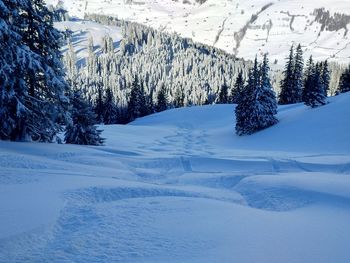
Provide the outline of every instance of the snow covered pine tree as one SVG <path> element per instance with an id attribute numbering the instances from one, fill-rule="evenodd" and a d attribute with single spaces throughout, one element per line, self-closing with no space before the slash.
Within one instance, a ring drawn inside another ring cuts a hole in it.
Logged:
<path id="1" fill-rule="evenodd" d="M 230 102 L 233 103 L 238 103 L 239 99 L 244 88 L 244 82 L 243 75 L 242 71 L 240 71 L 237 77 L 233 88 L 231 92 L 230 98 Z"/>
<path id="2" fill-rule="evenodd" d="M 168 107 L 168 97 L 166 91 L 165 86 L 163 83 L 157 95 L 157 104 L 155 108 L 156 112 L 158 112 L 165 111 Z"/>
<path id="3" fill-rule="evenodd" d="M 0 0 L 0 69 L 0 139 L 5 140 L 16 139 L 15 130 L 18 124 L 20 118 L 25 112 L 23 105 L 24 101 L 23 91 L 20 95 L 18 90 L 24 90 L 26 89 L 23 78 L 20 74 L 15 74 L 23 71 L 21 70 L 24 65 L 14 58 L 18 57 L 22 60 L 27 61 L 26 57 L 30 56 L 25 48 L 25 46 L 20 43 L 21 38 L 14 23 L 18 18 L 18 12 L 17 7 L 11 2 Z"/>
<path id="4" fill-rule="evenodd" d="M 340 78 L 339 87 L 337 93 L 342 93 L 350 91 L 350 64 L 348 67 L 341 76 Z"/>
<path id="5" fill-rule="evenodd" d="M 283 105 L 288 104 L 298 103 L 302 101 L 303 74 L 303 68 L 304 66 L 302 49 L 300 43 L 297 47 L 294 57 L 294 50 L 292 45 L 289 56 L 283 74 L 283 78 L 281 82 L 281 92 L 279 96 L 279 104 Z"/>
<path id="6" fill-rule="evenodd" d="M 264 59 L 259 71 L 259 67 L 256 57 L 253 69 L 250 71 L 247 85 L 241 93 L 241 97 L 236 108 L 236 131 L 237 135 L 248 135 L 276 124 L 278 121 L 275 116 L 277 113 L 277 103 L 274 91 L 272 89 L 268 73 L 269 73 L 269 69 L 267 56 L 264 54 Z"/>
<path id="7" fill-rule="evenodd" d="M 80 91 L 75 91 L 71 97 L 72 109 L 72 118 L 71 122 L 67 125 L 65 135 L 65 142 L 68 144 L 93 145 L 100 146 L 98 145 L 103 145 L 104 139 L 100 135 L 102 131 L 96 129 L 96 116 L 93 111 L 91 106 L 81 97 Z"/>
<path id="8" fill-rule="evenodd" d="M 143 87 L 144 86 L 140 85 L 139 81 L 137 76 L 135 76 L 133 81 L 132 84 L 130 98 L 128 106 L 128 112 L 129 120 L 132 121 L 139 117 L 144 117 L 147 113 L 146 100 Z"/>
<path id="9" fill-rule="evenodd" d="M 328 62 L 327 60 L 322 63 L 321 62 L 322 73 L 321 75 L 322 83 L 324 87 L 325 96 L 327 97 L 328 95 L 329 90 L 330 86 L 330 72 Z"/>
<path id="10" fill-rule="evenodd" d="M 103 100 L 103 112 L 102 112 L 104 124 L 116 124 L 118 120 L 118 110 L 115 102 L 113 96 L 112 92 L 110 88 L 106 88 L 106 93 Z"/>
<path id="11" fill-rule="evenodd" d="M 317 63 L 316 66 L 311 65 L 312 68 L 307 72 L 309 72 L 305 83 L 306 83 L 304 93 L 305 105 L 310 106 L 313 108 L 327 104 L 326 103 L 326 97 L 324 85 L 322 79 L 322 68 L 320 63 Z"/>
<path id="12" fill-rule="evenodd" d="M 53 27 L 53 13 L 48 10 L 43 0 L 23 0 L 23 8 L 20 13 L 21 29 L 22 40 L 38 58 L 30 64 L 39 64 L 39 68 L 28 67 L 26 71 L 26 79 L 28 86 L 28 101 L 26 105 L 30 112 L 30 117 L 27 121 L 27 134 L 34 140 L 44 141 L 48 142 L 53 140 L 57 132 L 61 130 L 61 124 L 66 122 L 69 117 L 67 113 L 67 109 L 69 101 L 65 95 L 68 91 L 68 86 L 65 80 L 60 48 L 62 38 L 62 34 Z"/>
<path id="13" fill-rule="evenodd" d="M 322 75 L 322 66 L 320 63 L 314 64 L 311 55 L 310 57 L 307 68 L 306 73 L 306 74 L 303 93 L 303 100 L 305 104 L 305 105 L 310 106 L 313 108 L 327 104 L 326 99 L 327 97 L 325 89 L 324 82 Z"/>
<path id="14" fill-rule="evenodd" d="M 0 57 L 1 63 L 1 83 L 0 120 L 1 124 L 0 139 L 22 141 L 26 140 L 47 141 L 53 141 L 56 134 L 61 128 L 61 124 L 67 120 L 68 116 L 66 110 L 69 102 L 65 94 L 69 90 L 64 78 L 63 67 L 61 63 L 59 46 L 61 35 L 53 26 L 51 14 L 41 0 L 4 1 L 0 0 L 0 23 L 1 53 Z"/>

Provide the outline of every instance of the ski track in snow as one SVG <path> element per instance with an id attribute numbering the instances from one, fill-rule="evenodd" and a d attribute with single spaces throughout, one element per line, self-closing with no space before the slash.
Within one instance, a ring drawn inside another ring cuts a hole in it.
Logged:
<path id="1" fill-rule="evenodd" d="M 327 262 L 336 255 L 338 262 L 346 262 L 350 256 L 344 246 L 349 240 L 346 225 L 350 209 L 350 155 L 345 153 L 329 153 L 322 151 L 318 153 L 302 152 L 298 153 L 235 149 L 230 146 L 213 145 L 212 141 L 214 125 L 204 124 L 205 118 L 199 117 L 193 124 L 153 125 L 152 118 L 171 118 L 166 112 L 137 121 L 134 125 L 105 127 L 107 147 L 85 147 L 60 145 L 22 144 L 1 142 L 0 153 L 0 199 L 9 203 L 1 203 L 0 262 L 231 262 L 235 257 L 241 262 L 251 262 L 258 258 L 260 262 L 280 262 L 287 255 L 287 262 Z M 314 249 L 314 240 L 322 239 L 323 232 L 329 239 L 320 245 L 323 249 L 320 256 L 307 251 Z M 289 116 L 292 120 L 294 111 L 298 114 L 298 105 L 286 107 L 280 111 L 283 116 Z M 269 250 L 277 246 L 282 250 L 275 255 L 268 252 L 264 253 L 258 249 Z M 250 248 L 255 257 L 251 258 L 249 253 L 240 252 Z M 48 219 L 36 218 L 36 213 L 46 215 Z M 289 247 L 298 252 L 292 255 L 287 253 Z M 11 223 L 13 219 L 12 232 L 5 230 Z M 300 241 L 301 233 L 305 234 L 305 241 Z M 337 220 L 337 227 L 330 224 L 333 220 Z M 304 246 L 298 246 L 299 242 L 306 242 Z M 20 226 L 27 220 L 29 225 Z M 316 223 L 308 226 L 309 220 Z M 47 211 L 48 207 L 52 207 L 52 212 Z M 179 110 L 179 120 L 183 118 Z M 318 216 L 318 221 L 312 218 Z"/>

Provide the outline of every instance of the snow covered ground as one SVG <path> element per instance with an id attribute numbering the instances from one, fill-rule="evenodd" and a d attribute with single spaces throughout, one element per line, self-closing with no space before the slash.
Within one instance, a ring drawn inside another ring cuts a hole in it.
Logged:
<path id="1" fill-rule="evenodd" d="M 303 47 L 307 57 L 312 54 L 316 59 L 323 60 L 327 59 L 341 63 L 350 63 L 350 25 L 349 21 L 350 11 L 350 5 L 348 0 L 252 0 L 207 0 L 200 4 L 196 1 L 183 0 L 145 0 L 141 1 L 129 0 L 63 0 L 65 6 L 72 16 L 83 18 L 85 14 L 104 14 L 144 24 L 160 30 L 177 33 L 184 37 L 191 38 L 195 41 L 220 48 L 245 59 L 254 59 L 255 55 L 268 52 L 271 61 L 275 61 L 279 64 L 284 64 L 284 59 L 287 55 L 291 45 L 301 43 Z M 315 9 L 325 8 L 333 17 L 337 12 L 349 17 L 331 22 L 331 27 L 326 26 L 323 30 L 320 21 L 316 20 Z M 56 5 L 59 0 L 47 0 L 48 4 Z"/>
<path id="2" fill-rule="evenodd" d="M 59 30 L 63 32 L 67 30 L 71 31 L 70 41 L 74 49 L 79 65 L 80 59 L 88 57 L 88 47 L 90 38 L 92 39 L 94 47 L 95 54 L 101 53 L 101 49 L 103 38 L 106 36 L 110 36 L 113 40 L 117 52 L 119 45 L 122 36 L 120 27 L 112 26 L 106 26 L 95 22 L 84 20 L 75 19 L 71 21 L 57 22 L 55 23 L 55 27 Z M 68 45 L 65 45 L 62 49 L 63 54 L 68 51 Z"/>
<path id="3" fill-rule="evenodd" d="M 127 126 L 116 125 L 103 127 L 107 143 L 102 147 L 29 143 L 0 142 L 0 262 L 237 262 L 331 262 L 350 262 L 350 134 L 350 93 L 329 99 L 329 105 L 316 109 L 310 109 L 301 104 L 284 106 L 279 109 L 280 124 L 251 136 L 241 137 L 234 135 L 233 105 L 222 105 L 175 109 L 143 118 Z"/>

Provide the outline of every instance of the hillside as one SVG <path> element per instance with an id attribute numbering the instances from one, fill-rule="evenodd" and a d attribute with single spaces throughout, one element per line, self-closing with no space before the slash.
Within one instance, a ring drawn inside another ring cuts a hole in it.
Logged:
<path id="1" fill-rule="evenodd" d="M 128 125 L 102 126 L 107 141 L 105 146 L 100 147 L 31 143 L 0 142 L 0 262 L 234 262 L 330 262 L 347 263 L 350 259 L 348 245 L 350 241 L 350 132 L 350 92 L 330 99 L 330 104 L 316 109 L 310 109 L 301 104 L 279 107 L 280 124 L 251 136 L 239 137 L 234 134 L 234 105 L 216 105 L 175 109 L 139 119 Z"/>
<path id="2" fill-rule="evenodd" d="M 254 1 L 250 0 L 232 0 L 183 1 L 163 0 L 129 1 L 119 0 L 108 1 L 84 0 L 74 0 L 72 1 L 63 1 L 70 14 L 81 18 L 86 14 L 104 14 L 127 20 L 136 22 L 169 32 L 176 32 L 183 36 L 204 44 L 214 46 L 246 59 L 253 59 L 256 53 L 269 53 L 272 60 L 281 65 L 292 43 L 301 43 L 305 50 L 307 56 L 312 54 L 316 59 L 323 60 L 328 59 L 347 64 L 350 60 L 350 36 L 348 32 L 350 25 L 350 6 L 347 0 L 339 0 L 335 1 L 327 0 L 314 1 L 310 0 L 275 0 L 271 1 L 265 0 Z M 56 5 L 58 0 L 47 0 L 49 4 Z"/>

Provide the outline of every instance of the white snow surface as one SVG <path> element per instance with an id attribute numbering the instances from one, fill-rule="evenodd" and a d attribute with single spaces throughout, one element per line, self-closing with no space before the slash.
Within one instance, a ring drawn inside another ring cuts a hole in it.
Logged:
<path id="1" fill-rule="evenodd" d="M 65 6 L 72 16 L 83 18 L 85 14 L 104 14 L 147 25 L 168 32 L 176 32 L 184 37 L 191 38 L 195 41 L 214 46 L 246 59 L 254 59 L 256 54 L 269 53 L 270 60 L 275 61 L 279 64 L 284 64 L 284 59 L 287 55 L 291 45 L 301 43 L 307 57 L 312 54 L 318 61 L 327 59 L 347 64 L 350 60 L 350 23 L 336 31 L 321 30 L 321 24 L 315 21 L 314 9 L 323 8 L 329 11 L 331 15 L 338 13 L 350 15 L 350 5 L 349 0 L 244 0 L 207 0 L 202 5 L 193 0 L 144 0 L 140 1 L 132 0 L 63 0 Z M 58 0 L 47 0 L 48 4 L 56 5 Z M 256 19 L 251 20 L 256 15 Z"/>
<path id="2" fill-rule="evenodd" d="M 313 110 L 300 104 L 279 107 L 279 124 L 250 136 L 239 137 L 234 134 L 234 105 L 220 105 L 175 109 L 139 119 L 130 125 L 103 126 L 103 136 L 107 138 L 106 145 L 101 147 L 31 143 L 0 142 L 0 262 L 235 262 L 306 262 L 329 262 L 346 263 L 350 261 L 350 118 L 350 92 L 330 99 L 329 104 Z"/>
<path id="3" fill-rule="evenodd" d="M 88 57 L 88 51 L 89 39 L 92 38 L 94 47 L 94 53 L 98 55 L 102 52 L 101 49 L 103 38 L 106 36 L 110 36 L 113 40 L 114 45 L 116 49 L 116 53 L 119 49 L 119 43 L 122 38 L 121 29 L 115 26 L 108 26 L 104 25 L 94 22 L 86 20 L 76 19 L 72 21 L 56 22 L 55 25 L 56 28 L 61 31 L 70 30 L 72 34 L 70 38 L 70 41 L 74 49 L 76 56 L 78 60 L 78 65 L 84 63 L 84 59 Z M 62 51 L 65 54 L 68 50 L 68 44 L 63 46 Z"/>

